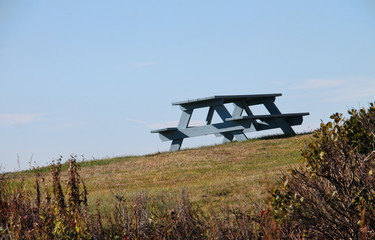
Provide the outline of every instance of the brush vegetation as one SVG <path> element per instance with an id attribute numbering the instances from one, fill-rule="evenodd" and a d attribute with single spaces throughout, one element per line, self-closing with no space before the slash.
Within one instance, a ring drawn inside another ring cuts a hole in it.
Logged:
<path id="1" fill-rule="evenodd" d="M 373 239 L 375 235 L 375 173 L 375 105 L 371 103 L 369 109 L 349 110 L 349 119 L 344 119 L 341 114 L 331 115 L 333 121 L 323 125 L 312 134 L 280 139 L 261 139 L 182 151 L 175 153 L 161 153 L 147 156 L 118 158 L 106 160 L 77 163 L 77 159 L 73 156 L 64 164 L 59 160 L 47 168 L 12 174 L 0 175 L 0 239 L 7 239 Z"/>
<path id="2" fill-rule="evenodd" d="M 124 239 L 200 239 L 204 238 L 223 239 L 259 238 L 262 231 L 271 233 L 271 220 L 264 210 L 266 197 L 270 189 L 287 169 L 297 164 L 300 157 L 300 148 L 312 139 L 310 134 L 288 138 L 282 138 L 275 136 L 270 139 L 257 139 L 239 143 L 235 143 L 185 150 L 174 153 L 159 153 L 145 156 L 123 157 L 91 161 L 78 161 L 74 155 L 64 163 L 59 159 L 48 167 L 32 169 L 28 171 L 2 175 L 2 193 L 0 199 L 3 206 L 0 231 L 1 238 L 18 239 L 26 238 L 31 239 L 107 239 L 117 238 Z M 257 222 L 253 221 L 255 213 Z"/>
<path id="3" fill-rule="evenodd" d="M 245 142 L 238 142 L 173 152 L 158 153 L 152 155 L 128 157 L 122 157 L 91 161 L 79 160 L 80 174 L 89 192 L 88 201 L 93 203 L 99 198 L 102 204 L 101 208 L 110 212 L 114 205 L 113 192 L 120 193 L 130 200 L 141 191 L 147 193 L 149 197 L 156 198 L 166 195 L 177 198 L 183 189 L 189 193 L 191 202 L 198 204 L 205 210 L 211 207 L 222 206 L 223 204 L 240 205 L 250 199 L 258 205 L 262 205 L 270 188 L 285 171 L 298 163 L 301 155 L 301 150 L 311 138 L 311 134 L 285 138 L 274 136 L 270 139 L 256 139 Z M 50 167 L 14 174 L 23 177 L 28 186 L 32 187 L 33 176 L 36 172 L 47 182 L 51 183 Z M 61 175 L 62 181 L 67 181 L 69 177 L 68 170 L 68 164 L 61 164 L 62 171 Z"/>

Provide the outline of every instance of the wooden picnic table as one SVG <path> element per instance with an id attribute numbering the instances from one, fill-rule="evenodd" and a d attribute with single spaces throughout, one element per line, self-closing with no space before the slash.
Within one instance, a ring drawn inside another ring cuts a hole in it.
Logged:
<path id="1" fill-rule="evenodd" d="M 235 139 L 238 141 L 244 141 L 248 139 L 244 132 L 251 132 L 279 128 L 287 135 L 296 135 L 291 126 L 302 125 L 303 117 L 310 114 L 308 112 L 298 113 L 292 113 L 282 114 L 274 103 L 276 98 L 283 94 L 279 93 L 274 94 L 238 95 L 222 95 L 177 102 L 172 103 L 172 105 L 180 106 L 182 113 L 177 127 L 164 128 L 151 131 L 151 133 L 158 133 L 162 141 L 172 141 L 170 151 L 176 151 L 180 150 L 184 138 L 213 134 L 224 137 L 223 143 L 229 142 Z M 206 120 L 206 125 L 200 126 L 188 126 L 194 110 L 199 108 L 208 108 Z M 254 115 L 250 109 L 255 105 L 263 105 L 268 110 L 269 114 L 258 115 Z M 211 124 L 214 112 L 218 114 L 222 122 Z M 234 107 L 231 114 L 224 104 L 233 103 Z"/>

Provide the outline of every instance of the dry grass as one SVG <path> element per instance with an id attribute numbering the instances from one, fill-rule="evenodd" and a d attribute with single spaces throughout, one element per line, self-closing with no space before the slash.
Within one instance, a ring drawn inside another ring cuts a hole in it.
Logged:
<path id="1" fill-rule="evenodd" d="M 167 152 L 152 155 L 101 160 L 100 165 L 88 162 L 82 165 L 89 165 L 81 168 L 80 174 L 88 189 L 88 199 L 92 206 L 99 198 L 103 209 L 110 212 L 114 205 L 113 192 L 119 192 L 129 198 L 133 198 L 141 191 L 145 191 L 150 198 L 158 198 L 169 194 L 172 198 L 178 198 L 183 188 L 188 192 L 192 203 L 198 203 L 204 210 L 211 206 L 216 207 L 226 205 L 239 205 L 245 202 L 254 201 L 257 205 L 262 205 L 268 190 L 281 174 L 285 170 L 298 163 L 300 156 L 300 149 L 304 146 L 305 142 L 311 140 L 311 135 L 303 135 L 289 138 L 262 140 L 252 140 L 245 142 L 228 144 L 185 150 L 174 153 Z M 67 172 L 63 171 L 62 179 L 66 179 Z M 46 172 L 47 183 L 49 177 Z"/>

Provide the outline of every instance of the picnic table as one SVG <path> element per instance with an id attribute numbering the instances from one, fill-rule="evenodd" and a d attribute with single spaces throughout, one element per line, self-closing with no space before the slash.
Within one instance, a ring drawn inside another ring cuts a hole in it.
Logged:
<path id="1" fill-rule="evenodd" d="M 245 133 L 248 132 L 260 131 L 279 128 L 287 135 L 296 135 L 291 126 L 302 125 L 303 117 L 310 114 L 308 112 L 298 113 L 290 113 L 282 114 L 275 104 L 275 98 L 283 95 L 280 92 L 273 94 L 239 95 L 222 95 L 177 102 L 171 104 L 180 107 L 182 113 L 177 127 L 171 127 L 154 130 L 150 133 L 158 133 L 162 141 L 172 141 L 170 151 L 176 151 L 180 150 L 183 140 L 186 138 L 213 134 L 224 137 L 223 143 L 229 142 L 235 139 L 238 141 L 244 141 L 248 139 Z M 199 108 L 208 108 L 206 120 L 206 124 L 201 126 L 188 126 L 194 110 Z M 250 108 L 256 105 L 262 105 L 268 110 L 269 114 L 254 115 Z M 221 122 L 211 124 L 213 117 L 215 111 L 219 115 Z M 234 106 L 232 113 L 229 112 L 225 105 L 231 102 Z"/>

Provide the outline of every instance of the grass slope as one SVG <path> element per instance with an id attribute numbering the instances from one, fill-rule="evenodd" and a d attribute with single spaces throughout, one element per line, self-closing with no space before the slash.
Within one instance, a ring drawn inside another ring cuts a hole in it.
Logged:
<path id="1" fill-rule="evenodd" d="M 169 152 L 143 156 L 127 157 L 122 157 L 104 160 L 81 162 L 81 169 L 80 174 L 88 189 L 90 206 L 94 206 L 95 200 L 100 199 L 102 209 L 110 211 L 115 201 L 112 193 L 120 193 L 126 197 L 131 198 L 141 191 L 146 192 L 150 198 L 156 198 L 169 196 L 178 198 L 182 189 L 185 188 L 189 194 L 191 201 L 197 203 L 205 210 L 209 205 L 216 207 L 224 204 L 237 205 L 245 201 L 262 204 L 268 191 L 283 172 L 299 162 L 300 154 L 300 149 L 304 147 L 305 143 L 311 139 L 311 135 L 302 135 L 289 138 L 265 139 L 250 140 L 245 142 L 238 142 L 187 150 L 171 153 Z M 50 181 L 49 171 L 39 171 L 41 175 L 46 178 L 46 186 Z M 32 185 L 32 177 L 27 177 L 31 187 Z M 62 179 L 67 179 L 63 174 Z"/>

